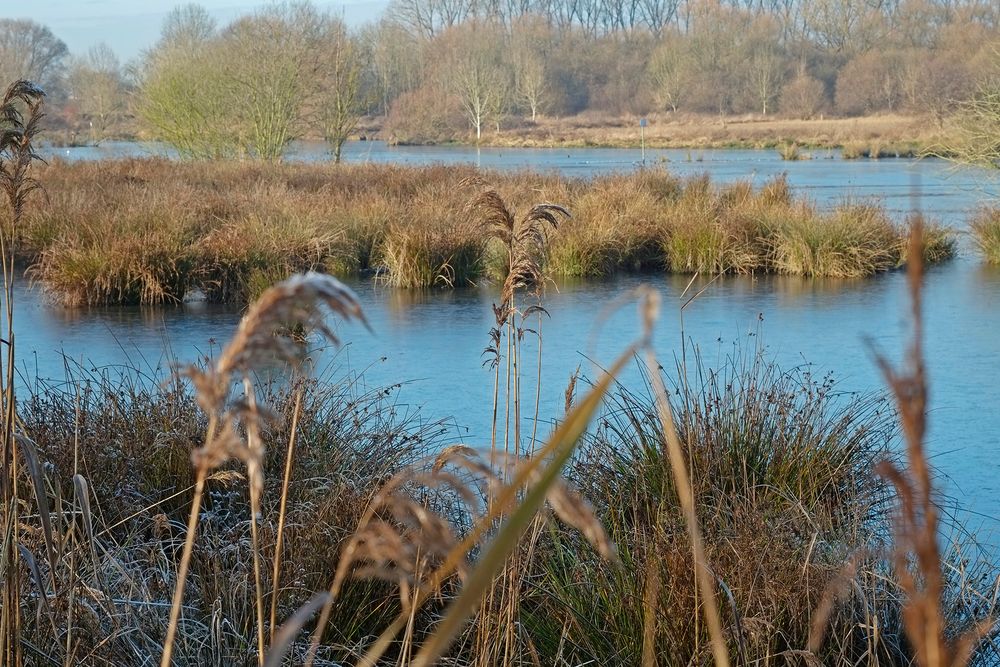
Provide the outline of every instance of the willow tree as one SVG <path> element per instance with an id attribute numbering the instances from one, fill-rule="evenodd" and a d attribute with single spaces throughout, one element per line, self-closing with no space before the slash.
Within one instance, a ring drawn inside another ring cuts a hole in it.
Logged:
<path id="1" fill-rule="evenodd" d="M 154 137 L 172 146 L 183 158 L 196 159 L 231 157 L 237 154 L 240 134 L 233 118 L 234 99 L 218 64 L 221 54 L 215 22 L 205 10 L 192 4 L 173 10 L 166 19 L 159 42 L 146 55 L 139 72 L 140 83 L 136 109 L 138 117 Z"/>
<path id="2" fill-rule="evenodd" d="M 554 37 L 551 27 L 544 21 L 536 17 L 524 17 L 513 25 L 509 39 L 508 51 L 513 75 L 513 91 L 521 108 L 529 113 L 532 121 L 536 120 L 538 115 L 545 112 L 550 106 L 552 82 L 548 64 L 553 46 Z"/>
<path id="3" fill-rule="evenodd" d="M 953 116 L 948 141 L 933 152 L 956 162 L 1000 170 L 1000 45 L 989 47 L 979 64 L 980 80 L 975 93 L 957 104 L 957 111 Z"/>
<path id="4" fill-rule="evenodd" d="M 946 148 L 944 152 L 946 156 L 955 161 L 1000 170 L 1000 80 L 992 85 L 984 85 L 973 98 L 961 104 L 956 120 L 954 139 Z"/>
<path id="5" fill-rule="evenodd" d="M 314 104 L 319 78 L 323 16 L 308 4 L 274 6 L 244 17 L 219 31 L 204 10 L 192 5 L 174 11 L 168 19 L 160 42 L 147 55 L 141 78 L 138 114 L 154 136 L 172 145 L 183 157 L 210 158 L 244 156 L 270 160 L 279 160 L 289 142 L 303 135 L 308 126 L 307 112 Z"/>
<path id="6" fill-rule="evenodd" d="M 234 112 L 241 128 L 243 150 L 251 156 L 266 160 L 279 160 L 289 142 L 302 136 L 307 128 L 307 112 L 312 98 L 316 95 L 321 72 L 323 16 L 307 3 L 272 7 L 238 20 L 222 33 L 223 55 L 222 72 L 235 98 Z"/>
<path id="7" fill-rule="evenodd" d="M 323 31 L 323 56 L 320 67 L 319 82 L 318 112 L 320 127 L 324 138 L 332 148 L 335 162 L 340 163 L 343 145 L 355 130 L 367 106 L 368 98 L 364 93 L 362 82 L 364 63 L 362 51 L 357 39 L 350 35 L 340 19 L 329 19 Z"/>

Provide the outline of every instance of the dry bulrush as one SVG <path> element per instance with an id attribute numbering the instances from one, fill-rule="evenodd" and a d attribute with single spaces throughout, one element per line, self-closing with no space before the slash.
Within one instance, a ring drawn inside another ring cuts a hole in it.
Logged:
<path id="1" fill-rule="evenodd" d="M 902 469 L 889 461 L 882 462 L 877 470 L 894 485 L 898 497 L 894 527 L 895 544 L 894 563 L 902 591 L 906 597 L 902 613 L 904 627 L 913 649 L 915 661 L 920 667 L 957 667 L 967 664 L 984 638 L 995 633 L 997 625 L 995 605 L 984 614 L 972 614 L 956 629 L 945 612 L 947 580 L 944 570 L 948 565 L 942 557 L 939 542 L 939 510 L 935 501 L 931 470 L 924 444 L 927 426 L 928 386 L 924 359 L 922 294 L 923 264 L 922 221 L 915 220 L 908 250 L 908 270 L 913 335 L 903 369 L 894 369 L 885 358 L 878 358 L 886 382 L 896 399 L 905 442 L 906 468 Z"/>
<path id="2" fill-rule="evenodd" d="M 3 306 L 6 328 L 4 335 L 4 366 L 0 372 L 0 410 L 3 414 L 0 441 L 0 527 L 3 536 L 0 540 L 0 646 L 0 660 L 5 664 L 16 664 L 21 661 L 20 594 L 22 548 L 18 534 L 20 525 L 18 480 L 20 466 L 16 428 L 14 307 L 13 301 L 15 274 L 15 242 L 21 229 L 28 199 L 40 187 L 31 174 L 35 162 L 39 160 L 34 144 L 44 115 L 42 111 L 44 92 L 29 81 L 19 80 L 9 86 L 0 100 L 0 188 L 5 196 L 9 215 L 0 229 L 0 260 L 3 266 Z"/>

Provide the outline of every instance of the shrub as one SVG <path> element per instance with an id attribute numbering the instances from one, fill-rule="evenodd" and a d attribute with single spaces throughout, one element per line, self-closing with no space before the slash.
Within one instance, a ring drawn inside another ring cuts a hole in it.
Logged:
<path id="1" fill-rule="evenodd" d="M 824 110 L 827 105 L 827 98 L 824 86 L 821 82 L 804 72 L 800 72 L 796 77 L 786 84 L 782 90 L 779 105 L 780 111 L 784 114 L 794 118 L 811 119 Z"/>

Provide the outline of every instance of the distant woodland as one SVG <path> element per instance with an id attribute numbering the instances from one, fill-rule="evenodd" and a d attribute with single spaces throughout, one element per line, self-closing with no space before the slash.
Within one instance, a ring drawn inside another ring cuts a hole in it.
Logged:
<path id="1" fill-rule="evenodd" d="M 894 113 L 925 117 L 935 125 L 1000 89 L 1000 2 L 983 0 L 393 0 L 378 22 L 355 29 L 308 3 L 276 5 L 220 25 L 199 5 L 178 6 L 165 20 L 159 40 L 134 61 L 122 62 L 105 44 L 75 55 L 47 27 L 25 20 L 0 20 L 0 79 L 31 78 L 48 91 L 50 123 L 71 141 L 99 142 L 116 136 L 166 140 L 188 157 L 279 157 L 287 143 L 302 136 L 328 140 L 335 155 L 364 118 L 387 140 L 402 142 L 478 141 L 546 119 L 590 114 L 596 117 L 701 115 L 719 117 L 749 114 L 801 119 Z"/>

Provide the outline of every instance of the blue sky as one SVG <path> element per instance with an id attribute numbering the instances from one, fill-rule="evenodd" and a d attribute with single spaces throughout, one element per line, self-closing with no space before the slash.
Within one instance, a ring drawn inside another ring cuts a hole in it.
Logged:
<path id="1" fill-rule="evenodd" d="M 15 0 L 0 0 L 0 16 L 7 18 L 29 18 L 48 26 L 76 54 L 83 54 L 90 46 L 103 41 L 110 45 L 123 61 L 131 60 L 157 39 L 163 18 L 176 4 L 187 4 L 176 0 L 33 0 L 26 2 Z M 341 14 L 350 25 L 358 25 L 377 18 L 386 5 L 386 0 L 342 0 L 334 2 L 313 0 L 317 7 Z M 267 5 L 266 1 L 204 0 L 199 3 L 211 12 L 221 24 L 240 14 Z"/>

